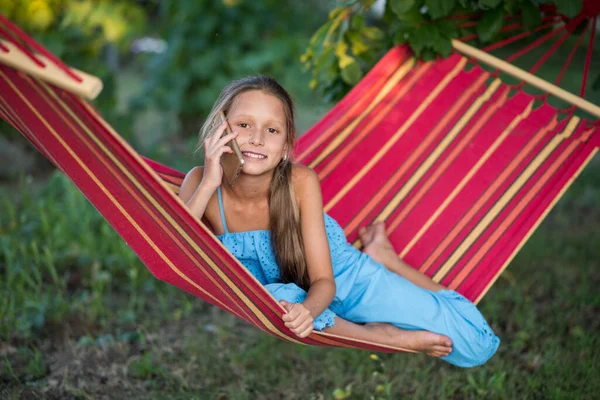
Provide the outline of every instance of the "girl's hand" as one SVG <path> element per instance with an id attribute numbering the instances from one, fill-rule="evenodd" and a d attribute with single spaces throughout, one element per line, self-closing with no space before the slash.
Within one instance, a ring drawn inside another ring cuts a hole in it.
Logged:
<path id="1" fill-rule="evenodd" d="M 231 153 L 234 151 L 226 144 L 238 136 L 238 132 L 234 132 L 221 137 L 226 128 L 226 124 L 224 121 L 217 129 L 215 133 L 204 142 L 205 158 L 204 173 L 201 184 L 215 189 L 221 184 L 223 172 L 222 167 L 220 163 L 220 159 L 223 153 Z"/>
<path id="2" fill-rule="evenodd" d="M 302 303 L 290 303 L 284 300 L 280 300 L 280 303 L 288 312 L 282 316 L 286 327 L 287 327 L 298 336 L 302 338 L 309 336 L 314 329 L 313 322 L 314 320 L 308 309 Z"/>

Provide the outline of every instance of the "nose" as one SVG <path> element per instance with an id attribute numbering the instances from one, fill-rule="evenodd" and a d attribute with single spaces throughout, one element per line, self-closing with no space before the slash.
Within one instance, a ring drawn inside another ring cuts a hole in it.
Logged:
<path id="1" fill-rule="evenodd" d="M 262 146 L 264 143 L 264 138 L 263 134 L 260 130 L 258 131 L 254 131 L 250 132 L 250 136 L 249 143 L 256 146 Z"/>

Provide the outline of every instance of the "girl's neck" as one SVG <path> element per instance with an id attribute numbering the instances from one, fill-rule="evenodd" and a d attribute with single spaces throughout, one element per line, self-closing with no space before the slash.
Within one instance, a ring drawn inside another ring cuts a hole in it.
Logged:
<path id="1" fill-rule="evenodd" d="M 250 202 L 250 203 L 257 202 L 261 202 L 268 198 L 270 185 L 272 178 L 272 174 L 269 176 L 253 176 L 242 174 L 236 179 L 234 186 L 230 186 L 226 181 L 222 185 L 222 190 L 226 191 L 228 196 L 229 197 L 243 203 Z"/>

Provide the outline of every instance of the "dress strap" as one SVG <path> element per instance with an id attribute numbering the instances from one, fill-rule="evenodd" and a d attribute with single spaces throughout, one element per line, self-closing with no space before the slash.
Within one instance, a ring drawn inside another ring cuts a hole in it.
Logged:
<path id="1" fill-rule="evenodd" d="M 224 229 L 224 233 L 227 234 L 229 233 L 227 227 L 224 212 L 223 202 L 222 200 L 221 187 L 219 186 L 217 190 L 218 195 L 218 199 L 220 212 L 222 223 Z"/>

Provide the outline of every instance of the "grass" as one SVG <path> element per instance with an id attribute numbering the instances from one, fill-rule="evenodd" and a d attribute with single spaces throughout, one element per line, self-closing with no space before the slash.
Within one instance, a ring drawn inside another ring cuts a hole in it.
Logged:
<path id="1" fill-rule="evenodd" d="M 0 188 L 0 393 L 0 399 L 37 398 L 66 398 L 269 399 L 516 399 L 593 399 L 600 390 L 600 291 L 600 157 L 595 157 L 480 303 L 480 308 L 502 341 L 499 351 L 485 366 L 466 371 L 423 355 L 403 354 L 372 354 L 366 351 L 300 346 L 279 341 L 222 311 L 155 279 L 100 215 L 67 179 L 56 172 L 46 184 L 24 178 L 18 186 Z M 299 107 L 299 120 L 317 119 L 325 111 Z M 145 154 L 158 159 L 171 150 L 152 141 L 147 145 L 158 153 Z M 192 164 L 191 157 L 171 166 L 181 169 Z M 565 81 L 576 82 L 569 69 Z M 183 147 L 193 148 L 193 139 Z M 312 123 L 299 126 L 301 132 Z"/>
<path id="2" fill-rule="evenodd" d="M 44 398 L 216 398 L 225 399 L 270 398 L 308 399 L 486 398 L 509 399 L 520 398 L 593 399 L 600 388 L 597 378 L 600 372 L 600 295 L 597 288 L 600 283 L 600 160 L 597 156 L 556 206 L 481 303 L 479 307 L 503 342 L 498 352 L 484 367 L 463 370 L 423 355 L 393 354 L 373 354 L 363 351 L 302 346 L 282 342 L 193 297 L 155 279 L 73 185 L 57 172 L 40 191 L 25 179 L 16 193 L 2 192 L 0 256 L 0 397 L 9 399 L 36 396 Z"/>

